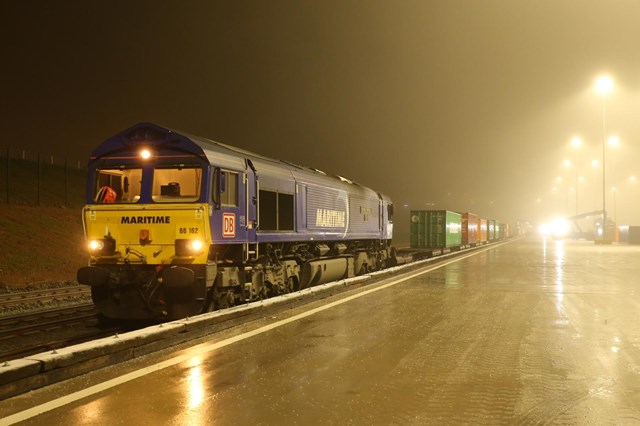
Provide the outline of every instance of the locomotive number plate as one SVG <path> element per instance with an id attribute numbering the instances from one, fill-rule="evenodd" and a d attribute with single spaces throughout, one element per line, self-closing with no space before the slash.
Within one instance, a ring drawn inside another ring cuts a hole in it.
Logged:
<path id="1" fill-rule="evenodd" d="M 196 235 L 200 233 L 201 229 L 200 227 L 196 226 L 186 226 L 182 225 L 177 227 L 177 234 L 180 235 Z"/>

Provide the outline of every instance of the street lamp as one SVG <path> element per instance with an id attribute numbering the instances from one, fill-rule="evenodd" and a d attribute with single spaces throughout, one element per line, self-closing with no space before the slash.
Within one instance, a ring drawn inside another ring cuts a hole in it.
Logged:
<path id="1" fill-rule="evenodd" d="M 601 76 L 596 79 L 595 88 L 596 92 L 602 96 L 602 106 L 603 128 L 602 159 L 602 169 L 603 173 L 602 182 L 602 232 L 601 239 L 595 241 L 601 243 L 608 243 L 605 235 L 606 225 L 606 185 L 605 180 L 606 172 L 605 174 L 606 164 L 605 160 L 606 150 L 606 97 L 613 89 L 613 80 L 607 76 Z"/>
<path id="2" fill-rule="evenodd" d="M 571 145 L 576 148 L 580 147 L 582 144 L 582 143 L 581 139 L 577 136 L 574 136 L 571 141 Z"/>

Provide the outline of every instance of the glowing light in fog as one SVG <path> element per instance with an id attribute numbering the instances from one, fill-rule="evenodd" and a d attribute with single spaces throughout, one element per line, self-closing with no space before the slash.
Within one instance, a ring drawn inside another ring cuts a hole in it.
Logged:
<path id="1" fill-rule="evenodd" d="M 144 149 L 140 152 L 140 156 L 144 159 L 149 159 L 151 157 L 151 153 L 148 149 Z"/>
<path id="2" fill-rule="evenodd" d="M 562 218 L 558 218 L 549 223 L 541 224 L 538 229 L 539 234 L 543 236 L 564 237 L 570 233 L 571 227 L 570 223 L 566 220 Z"/>
<path id="3" fill-rule="evenodd" d="M 582 142 L 580 138 L 581 137 L 575 136 L 577 137 L 572 138 L 571 143 L 572 146 L 577 147 L 581 146 Z"/>
<path id="4" fill-rule="evenodd" d="M 609 93 L 613 90 L 613 81 L 610 77 L 606 76 L 600 76 L 596 81 L 595 86 L 596 92 L 600 94 L 605 95 Z"/>

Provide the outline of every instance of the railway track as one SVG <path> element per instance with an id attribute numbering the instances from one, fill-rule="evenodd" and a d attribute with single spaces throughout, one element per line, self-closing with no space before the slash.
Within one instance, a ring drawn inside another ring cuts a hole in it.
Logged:
<path id="1" fill-rule="evenodd" d="M 77 306 L 54 309 L 33 313 L 28 313 L 9 316 L 0 319 L 0 342 L 5 339 L 33 333 L 47 331 L 89 320 L 98 320 L 97 313 L 91 304 L 82 304 Z"/>
<path id="2" fill-rule="evenodd" d="M 3 309 L 3 314 L 0 318 L 0 363 L 6 362 L 37 353 L 52 351 L 67 346 L 111 335 L 120 331 L 120 327 L 106 327 L 101 324 L 98 314 L 91 302 L 81 301 L 90 294 L 90 289 L 78 286 L 66 287 L 0 294 L 0 305 Z"/>
<path id="3" fill-rule="evenodd" d="M 70 286 L 66 287 L 41 289 L 32 291 L 19 292 L 15 292 L 0 294 L 0 306 L 5 308 L 12 306 L 39 303 L 44 303 L 58 300 L 67 299 L 71 297 L 85 297 L 91 294 L 90 288 L 83 286 Z"/>
<path id="4" fill-rule="evenodd" d="M 112 335 L 121 331 L 121 326 L 104 327 L 100 324 L 99 316 L 91 304 L 78 306 L 62 308 L 27 314 L 17 315 L 0 320 L 0 363 L 43 352 L 52 351 L 68 346 Z"/>
<path id="5" fill-rule="evenodd" d="M 61 348 L 113 335 L 121 331 L 119 327 L 114 327 L 110 329 L 92 331 L 69 338 L 50 341 L 28 345 L 6 350 L 0 352 L 0 364 L 39 353 L 51 351 L 55 351 Z"/>

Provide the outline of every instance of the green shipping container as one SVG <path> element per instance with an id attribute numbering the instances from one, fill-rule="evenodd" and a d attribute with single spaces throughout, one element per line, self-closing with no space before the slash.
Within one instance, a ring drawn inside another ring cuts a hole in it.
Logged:
<path id="1" fill-rule="evenodd" d="M 462 218 L 461 214 L 444 210 L 412 210 L 411 215 L 410 243 L 412 248 L 446 248 L 460 246 L 462 241 Z"/>
<path id="2" fill-rule="evenodd" d="M 410 244 L 411 248 L 424 248 L 428 246 L 426 246 L 427 212 L 423 210 L 419 211 L 412 210 L 410 214 Z"/>
<path id="3" fill-rule="evenodd" d="M 491 242 L 495 241 L 497 239 L 496 224 L 496 220 L 492 219 L 488 220 L 488 241 Z"/>

